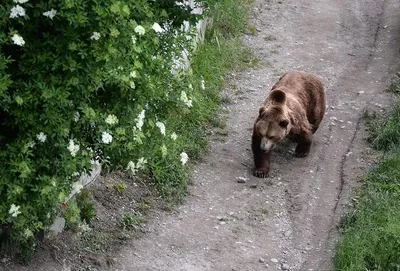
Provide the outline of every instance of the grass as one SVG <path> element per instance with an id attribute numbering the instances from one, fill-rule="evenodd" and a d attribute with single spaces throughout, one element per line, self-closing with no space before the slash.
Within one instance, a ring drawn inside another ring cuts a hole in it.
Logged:
<path id="1" fill-rule="evenodd" d="M 274 36 L 269 34 L 265 36 L 264 35 L 264 40 L 267 41 L 274 41 L 278 39 Z"/>
<path id="2" fill-rule="evenodd" d="M 374 148 L 386 152 L 381 162 L 365 176 L 363 185 L 355 194 L 359 202 L 354 211 L 348 213 L 342 218 L 340 228 L 342 234 L 337 246 L 334 261 L 333 271 L 400 271 L 400 150 L 399 146 L 400 140 L 400 106 L 396 106 L 390 113 L 378 116 L 374 115 L 367 116 L 367 126 L 369 130 L 368 140 Z M 400 79 L 392 84 L 391 88 L 400 88 Z"/>
<path id="3" fill-rule="evenodd" d="M 379 116 L 367 116 L 367 122 L 369 131 L 369 135 L 368 140 L 371 143 L 372 147 L 378 150 L 382 150 L 387 151 L 399 145 L 400 143 L 400 105 L 396 105 L 392 111 L 386 114 Z"/>
<path id="4" fill-rule="evenodd" d="M 360 203 L 356 210 L 346 215 L 342 220 L 341 225 L 342 237 L 338 247 L 334 262 L 335 270 L 352 271 L 362 270 L 391 271 L 396 271 L 400 270 L 400 153 L 396 153 L 387 158 L 379 164 L 379 166 L 370 172 L 365 180 L 365 184 L 359 192 Z"/>

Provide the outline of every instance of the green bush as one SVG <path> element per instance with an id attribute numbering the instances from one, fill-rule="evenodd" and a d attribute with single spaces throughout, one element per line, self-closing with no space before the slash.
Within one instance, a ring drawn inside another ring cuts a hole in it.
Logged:
<path id="1" fill-rule="evenodd" d="M 75 184 L 81 174 L 89 171 L 93 163 L 100 162 L 107 169 L 127 170 L 133 177 L 139 169 L 150 174 L 156 183 L 163 182 L 164 169 L 184 172 L 187 155 L 191 156 L 189 142 L 180 136 L 187 128 L 196 126 L 198 119 L 193 120 L 192 115 L 198 105 L 196 99 L 204 99 L 197 92 L 201 92 L 200 78 L 171 69 L 176 64 L 174 60 L 184 48 L 191 48 L 186 33 L 180 32 L 178 26 L 185 20 L 193 21 L 199 18 L 190 13 L 190 9 L 171 1 L 125 0 L 114 1 L 106 0 L 67 0 L 33 1 L 24 0 L 0 1 L 0 199 L 0 227 L 11 227 L 15 241 L 31 249 L 35 246 L 34 235 L 51 224 L 66 197 L 74 188 L 77 192 L 82 188 Z"/>

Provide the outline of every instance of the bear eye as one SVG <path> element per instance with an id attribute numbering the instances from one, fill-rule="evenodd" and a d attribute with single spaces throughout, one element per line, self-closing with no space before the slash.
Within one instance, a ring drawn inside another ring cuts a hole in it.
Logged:
<path id="1" fill-rule="evenodd" d="M 287 127 L 289 123 L 289 121 L 287 120 L 283 120 L 279 122 L 279 126 L 283 127 Z"/>

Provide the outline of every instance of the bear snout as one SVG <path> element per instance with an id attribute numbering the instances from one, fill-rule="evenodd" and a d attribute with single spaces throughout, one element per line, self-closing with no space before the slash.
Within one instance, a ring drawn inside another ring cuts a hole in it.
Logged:
<path id="1" fill-rule="evenodd" d="M 260 147 L 261 151 L 266 153 L 270 151 L 272 148 L 274 144 L 273 143 L 273 142 L 265 137 L 263 137 L 261 141 Z"/>

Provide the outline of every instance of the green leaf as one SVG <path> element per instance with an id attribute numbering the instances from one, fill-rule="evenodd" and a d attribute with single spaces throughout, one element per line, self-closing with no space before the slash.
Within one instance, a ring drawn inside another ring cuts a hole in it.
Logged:
<path id="1" fill-rule="evenodd" d="M 22 105 L 24 101 L 23 100 L 20 96 L 17 95 L 15 98 L 15 102 L 16 101 L 18 105 Z"/>

